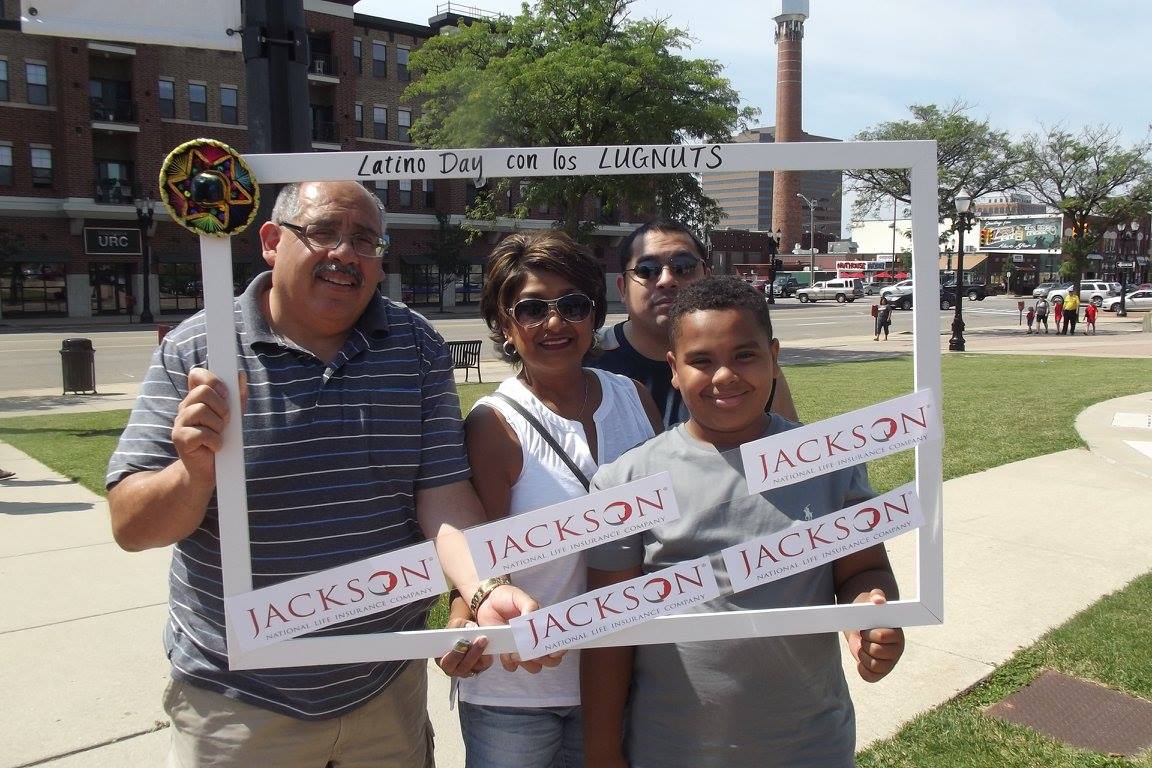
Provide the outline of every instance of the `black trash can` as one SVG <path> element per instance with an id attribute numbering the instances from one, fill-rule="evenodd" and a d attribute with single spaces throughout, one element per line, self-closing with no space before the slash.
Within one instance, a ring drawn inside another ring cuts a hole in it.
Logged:
<path id="1" fill-rule="evenodd" d="M 86 338 L 71 338 L 63 340 L 60 352 L 62 364 L 63 386 L 63 393 L 89 393 L 96 394 L 94 368 L 94 348 L 91 340 Z"/>

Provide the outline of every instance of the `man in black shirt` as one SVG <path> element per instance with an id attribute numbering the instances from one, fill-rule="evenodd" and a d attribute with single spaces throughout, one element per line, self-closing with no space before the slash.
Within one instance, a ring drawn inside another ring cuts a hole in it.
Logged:
<path id="1" fill-rule="evenodd" d="M 628 320 L 602 330 L 600 338 L 601 355 L 589 364 L 594 367 L 630 377 L 644 385 L 652 395 L 663 416 L 665 428 L 687 420 L 689 414 L 678 391 L 671 385 L 671 370 L 666 360 L 669 349 L 668 313 L 680 287 L 693 283 L 709 273 L 704 245 L 692 230 L 677 222 L 655 221 L 638 228 L 622 242 L 619 250 L 622 273 L 616 284 L 628 313 Z M 777 380 L 773 397 L 769 402 L 769 409 L 793 421 L 798 421 L 786 379 L 782 372 Z"/>

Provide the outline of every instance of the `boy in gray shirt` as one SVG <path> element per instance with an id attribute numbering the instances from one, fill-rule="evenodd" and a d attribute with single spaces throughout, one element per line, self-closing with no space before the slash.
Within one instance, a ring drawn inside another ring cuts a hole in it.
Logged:
<path id="1" fill-rule="evenodd" d="M 883 544 L 816 568 L 736 594 L 724 594 L 728 577 L 718 553 L 724 548 L 857 503 L 872 495 L 862 465 L 756 495 L 747 495 L 738 446 L 798 426 L 764 410 L 777 370 L 777 344 L 764 298 L 744 282 L 733 278 L 708 278 L 682 290 L 671 313 L 673 383 L 686 402 L 692 417 L 599 470 L 592 487 L 607 488 L 659 471 L 670 470 L 682 517 L 638 535 L 599 547 L 588 553 L 590 590 L 703 555 L 712 555 L 723 595 L 697 608 L 703 612 L 883 601 L 899 596 Z M 856 725 L 834 633 L 584 650 L 581 666 L 586 760 L 599 768 L 696 768 L 752 766 L 853 766 Z M 877 681 L 893 669 L 905 647 L 902 630 L 884 628 L 844 633 L 862 678 Z"/>

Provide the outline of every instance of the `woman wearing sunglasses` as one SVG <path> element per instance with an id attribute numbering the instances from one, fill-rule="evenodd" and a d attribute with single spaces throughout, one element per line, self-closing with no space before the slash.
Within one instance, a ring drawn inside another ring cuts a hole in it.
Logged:
<path id="1" fill-rule="evenodd" d="M 582 367 L 607 312 L 602 270 L 587 252 L 561 231 L 510 235 L 498 245 L 489 259 L 480 308 L 500 357 L 520 367 L 518 374 L 502 382 L 494 396 L 479 399 L 466 420 L 466 439 L 474 485 L 490 520 L 522 513 L 582 496 L 596 468 L 651 437 L 662 421 L 648 392 L 630 378 Z M 578 652 L 569 652 L 559 665 L 530 674 L 522 668 L 510 672 L 479 657 L 478 648 L 453 650 L 439 660 L 443 671 L 459 679 L 460 718 L 468 768 L 544 768 L 584 765 L 579 700 Z M 512 581 L 547 606 L 585 591 L 584 555 L 574 554 L 511 574 Z M 463 626 L 468 620 L 468 607 L 457 597 L 448 627 Z M 556 444 L 551 446 L 541 430 Z"/>

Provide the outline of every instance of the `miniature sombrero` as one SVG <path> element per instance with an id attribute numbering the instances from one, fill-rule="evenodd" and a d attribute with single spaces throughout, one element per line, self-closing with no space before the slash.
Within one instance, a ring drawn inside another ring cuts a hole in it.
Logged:
<path id="1" fill-rule="evenodd" d="M 256 216 L 259 204 L 259 186 L 249 167 L 235 150 L 220 141 L 201 138 L 181 144 L 169 154 L 162 165 L 159 180 L 161 198 L 173 220 L 195 234 L 225 237 L 240 233 L 247 228 Z"/>

